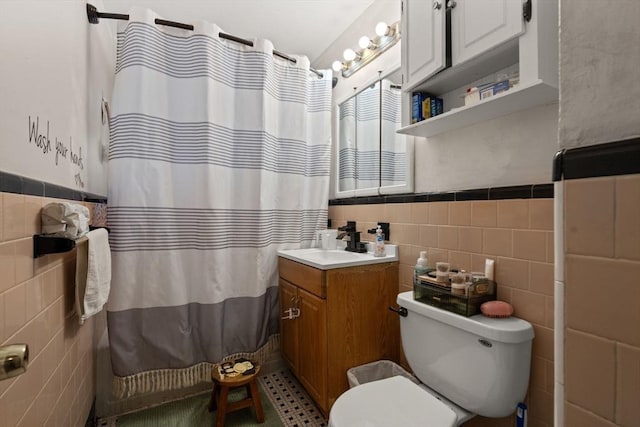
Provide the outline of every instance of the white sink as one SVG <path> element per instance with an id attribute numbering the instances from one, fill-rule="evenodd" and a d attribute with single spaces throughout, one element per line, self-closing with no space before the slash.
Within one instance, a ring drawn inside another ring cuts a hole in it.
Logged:
<path id="1" fill-rule="evenodd" d="M 332 250 L 328 250 L 317 248 L 282 250 L 278 250 L 278 255 L 291 260 L 323 270 L 363 265 L 389 262 L 393 262 L 398 260 L 396 245 L 385 245 L 385 256 L 381 257 L 374 257 L 373 252 L 361 253 L 357 253 L 346 251 L 342 249 Z M 368 251 L 373 249 L 371 244 L 367 244 Z"/>

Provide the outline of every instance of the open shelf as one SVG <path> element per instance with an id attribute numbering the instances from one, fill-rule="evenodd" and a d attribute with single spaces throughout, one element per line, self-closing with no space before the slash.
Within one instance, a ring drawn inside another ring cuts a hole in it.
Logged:
<path id="1" fill-rule="evenodd" d="M 397 132 L 403 134 L 421 137 L 428 137 L 440 134 L 455 129 L 461 128 L 541 105 L 550 104 L 558 101 L 558 89 L 539 80 L 527 84 L 523 84 L 473 105 L 457 108 L 432 118 L 401 128 Z"/>

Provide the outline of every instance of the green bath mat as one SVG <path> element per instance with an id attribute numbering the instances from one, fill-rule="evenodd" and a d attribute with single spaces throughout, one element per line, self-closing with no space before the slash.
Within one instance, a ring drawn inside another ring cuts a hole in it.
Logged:
<path id="1" fill-rule="evenodd" d="M 167 403 L 156 407 L 125 415 L 117 418 L 116 427 L 207 427 L 215 425 L 216 412 L 207 412 L 211 394 L 209 392 L 178 401 Z M 268 398 L 259 386 L 261 400 L 265 417 L 264 423 L 258 424 L 255 417 L 255 413 L 252 407 L 239 410 L 228 414 L 225 418 L 225 426 L 234 427 L 256 426 L 273 427 L 283 427 L 284 425 L 279 418 L 277 413 Z M 229 394 L 229 401 L 236 401 L 246 397 L 246 390 L 242 387 L 231 390 Z"/>

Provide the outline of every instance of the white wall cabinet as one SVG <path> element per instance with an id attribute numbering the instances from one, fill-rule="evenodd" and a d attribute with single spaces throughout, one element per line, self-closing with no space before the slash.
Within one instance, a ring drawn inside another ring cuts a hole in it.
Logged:
<path id="1" fill-rule="evenodd" d="M 403 108 L 411 110 L 411 93 L 424 92 L 444 99 L 444 113 L 411 125 L 411 114 L 404 114 L 404 127 L 397 132 L 414 136 L 427 137 L 488 120 L 536 106 L 558 101 L 558 0 L 550 0 L 452 0 L 444 1 L 403 0 L 402 14 L 403 46 L 402 57 L 404 84 Z M 506 71 L 519 73 L 519 83 L 510 89 L 473 105 L 464 106 L 464 94 L 467 87 L 493 82 Z M 444 65 L 435 66 L 435 51 L 439 56 L 444 53 Z M 528 21 L 524 16 L 525 5 L 530 5 Z M 442 23 L 445 31 L 439 30 Z"/>
<path id="2" fill-rule="evenodd" d="M 402 66 L 405 86 L 410 87 L 435 74 L 446 67 L 446 12 L 443 4 L 445 0 L 436 0 L 432 2 L 428 0 L 403 0 L 402 5 L 401 30 L 403 39 L 402 50 Z"/>
<path id="3" fill-rule="evenodd" d="M 458 65 L 521 35 L 524 31 L 524 23 L 522 3 L 516 0 L 447 0 L 451 11 L 451 22 L 452 66 Z"/>

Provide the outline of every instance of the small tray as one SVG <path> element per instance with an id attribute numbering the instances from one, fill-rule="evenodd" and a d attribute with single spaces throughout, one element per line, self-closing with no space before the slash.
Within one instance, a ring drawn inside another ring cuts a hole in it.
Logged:
<path id="1" fill-rule="evenodd" d="M 464 316 L 469 317 L 481 313 L 480 307 L 484 302 L 496 300 L 496 287 L 494 282 L 491 282 L 491 292 L 483 295 L 471 296 L 460 295 L 452 293 L 449 289 L 439 286 L 432 285 L 424 280 L 414 284 L 414 300 L 430 305 Z"/>

